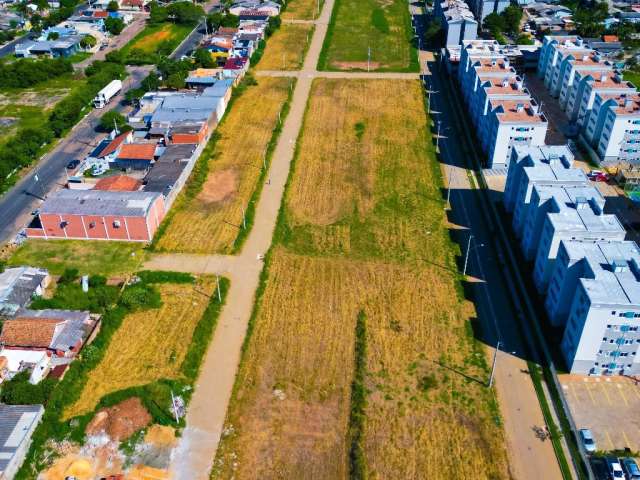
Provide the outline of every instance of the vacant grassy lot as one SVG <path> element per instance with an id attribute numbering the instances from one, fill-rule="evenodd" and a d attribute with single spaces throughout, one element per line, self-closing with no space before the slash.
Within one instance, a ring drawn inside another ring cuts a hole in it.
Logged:
<path id="1" fill-rule="evenodd" d="M 470 321 L 474 314 L 472 305 L 463 299 L 454 263 L 458 248 L 449 241 L 441 198 L 439 168 L 429 143 L 419 82 L 315 80 L 285 205 L 285 215 L 278 228 L 275 247 L 270 255 L 266 285 L 243 358 L 226 425 L 233 427 L 220 446 L 213 476 L 221 478 L 348 478 L 354 441 L 349 433 L 356 319 L 361 311 L 366 319 L 365 417 L 363 439 L 356 445 L 362 449 L 369 478 L 507 478 L 502 431 L 496 424 L 497 409 L 491 392 L 479 383 L 487 379 L 486 350 L 475 341 Z M 384 95 L 393 89 L 404 93 L 400 97 Z"/>
<path id="2" fill-rule="evenodd" d="M 139 267 L 144 260 L 145 253 L 143 249 L 145 245 L 137 242 L 118 242 L 67 240 L 44 240 L 30 239 L 17 249 L 8 261 L 8 265 L 30 265 L 44 267 L 54 274 L 60 274 L 67 268 L 77 268 L 80 274 L 98 274 L 107 276 L 120 275 L 133 272 Z"/>
<path id="3" fill-rule="evenodd" d="M 86 84 L 80 75 L 63 75 L 59 78 L 48 80 L 39 85 L 27 89 L 7 88 L 0 87 L 0 145 L 7 140 L 21 128 L 37 127 L 45 123 L 48 111 L 73 90 Z"/>
<path id="4" fill-rule="evenodd" d="M 318 12 L 322 10 L 324 0 L 291 0 L 287 5 L 286 10 L 281 15 L 282 20 L 312 20 L 317 18 Z"/>
<path id="5" fill-rule="evenodd" d="M 298 70 L 302 67 L 304 59 L 308 46 L 313 34 L 314 26 L 311 24 L 288 24 L 284 23 L 269 40 L 268 47 L 265 52 L 257 67 L 258 70 Z"/>
<path id="6" fill-rule="evenodd" d="M 242 222 L 242 213 L 257 186 L 257 181 L 260 175 L 264 156 L 278 119 L 278 115 L 289 93 L 291 78 L 258 78 L 258 84 L 250 87 L 235 101 L 217 131 L 220 136 L 213 148 L 207 148 L 202 155 L 208 155 L 208 176 L 198 194 L 191 198 L 185 192 L 174 206 L 168 225 L 157 243 L 157 250 L 200 253 L 230 252 L 239 233 Z"/>
<path id="7" fill-rule="evenodd" d="M 104 395 L 133 386 L 143 385 L 164 378 L 179 378 L 181 366 L 192 339 L 193 333 L 205 310 L 216 285 L 215 278 L 203 277 L 194 284 L 158 284 L 162 300 L 162 308 L 142 311 L 128 315 L 111 340 L 103 358 L 96 368 L 92 370 L 79 399 L 64 412 L 67 419 L 93 410 L 98 402 Z"/>
<path id="8" fill-rule="evenodd" d="M 151 25 L 146 27 L 131 40 L 128 44 L 123 47 L 122 51 L 125 56 L 133 49 L 139 49 L 146 53 L 155 53 L 162 44 L 170 45 L 172 48 L 166 50 L 171 51 L 193 30 L 193 26 L 185 25 L 181 25 L 170 23 L 163 23 L 158 25 Z"/>
<path id="9" fill-rule="evenodd" d="M 318 66 L 318 70 L 366 70 L 369 47 L 371 54 L 371 69 L 383 71 L 418 71 L 417 53 L 410 43 L 413 36 L 407 2 L 403 0 L 336 0 L 328 31 L 324 43 Z"/>

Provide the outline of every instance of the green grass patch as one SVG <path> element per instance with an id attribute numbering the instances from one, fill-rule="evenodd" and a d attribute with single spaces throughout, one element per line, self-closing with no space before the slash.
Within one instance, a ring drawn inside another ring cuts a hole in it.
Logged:
<path id="1" fill-rule="evenodd" d="M 336 0 L 318 64 L 318 70 L 366 70 L 370 50 L 371 70 L 380 71 L 418 72 L 419 68 L 417 51 L 413 43 L 413 34 L 410 15 L 407 2 L 403 0 L 392 0 L 384 3 L 379 0 Z"/>
<path id="2" fill-rule="evenodd" d="M 85 60 L 93 56 L 93 52 L 80 51 L 67 58 L 71 63 L 80 63 Z"/>
<path id="3" fill-rule="evenodd" d="M 120 50 L 127 64 L 151 64 L 156 63 L 160 55 L 170 55 L 175 49 L 187 36 L 193 29 L 194 25 L 186 25 L 170 23 L 165 23 L 148 25 Z"/>
<path id="4" fill-rule="evenodd" d="M 135 242 L 120 242 L 69 240 L 50 240 L 30 239 L 20 246 L 7 262 L 8 266 L 29 265 L 47 268 L 52 274 L 60 275 L 68 268 L 76 268 L 81 275 L 91 275 L 98 274 L 108 276 L 127 274 L 136 270 L 145 258 L 144 244 Z"/>

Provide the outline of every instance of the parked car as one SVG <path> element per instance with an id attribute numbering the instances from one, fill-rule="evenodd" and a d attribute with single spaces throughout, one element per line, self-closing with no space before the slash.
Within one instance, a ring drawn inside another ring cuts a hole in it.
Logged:
<path id="1" fill-rule="evenodd" d="M 640 469 L 634 459 L 629 457 L 622 459 L 622 466 L 627 476 L 627 479 L 632 480 L 640 479 Z"/>
<path id="2" fill-rule="evenodd" d="M 593 181 L 600 182 L 607 182 L 609 179 L 609 175 L 606 173 L 599 170 L 592 170 L 588 173 L 587 177 Z"/>
<path id="3" fill-rule="evenodd" d="M 592 453 L 597 450 L 593 435 L 590 429 L 584 428 L 579 430 L 580 435 L 582 443 L 584 447 L 587 452 Z"/>
<path id="4" fill-rule="evenodd" d="M 618 459 L 615 457 L 606 457 L 609 475 L 612 480 L 619 480 L 617 479 L 623 480 L 625 479 L 625 475 L 620 464 Z"/>
<path id="5" fill-rule="evenodd" d="M 604 458 L 600 457 L 591 457 L 590 462 L 593 473 L 596 480 L 609 480 L 608 468 L 607 463 Z"/>
<path id="6" fill-rule="evenodd" d="M 70 170 L 74 169 L 78 167 L 80 163 L 80 161 L 76 159 L 73 160 L 72 160 L 67 164 L 66 168 Z"/>

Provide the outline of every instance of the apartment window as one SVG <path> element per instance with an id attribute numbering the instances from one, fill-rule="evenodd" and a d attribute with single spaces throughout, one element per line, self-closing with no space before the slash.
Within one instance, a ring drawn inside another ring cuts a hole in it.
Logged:
<path id="1" fill-rule="evenodd" d="M 89 224 L 89 228 L 95 228 L 96 224 L 96 222 L 90 222 Z"/>
<path id="2" fill-rule="evenodd" d="M 616 315 L 616 311 L 612 311 L 611 314 L 612 315 Z"/>
<path id="3" fill-rule="evenodd" d="M 120 228 L 121 226 L 121 224 L 119 220 L 115 220 L 113 223 L 113 227 L 116 228 Z"/>
<path id="4" fill-rule="evenodd" d="M 602 341 L 605 342 L 607 341 L 607 337 L 603 337 Z"/>

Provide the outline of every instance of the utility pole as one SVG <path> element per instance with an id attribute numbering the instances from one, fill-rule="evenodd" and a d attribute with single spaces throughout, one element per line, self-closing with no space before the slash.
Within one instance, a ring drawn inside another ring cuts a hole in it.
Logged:
<path id="1" fill-rule="evenodd" d="M 285 53 L 283 53 L 282 57 L 283 63 L 282 61 L 283 69 L 284 70 L 286 69 L 285 58 Z"/>
<path id="2" fill-rule="evenodd" d="M 367 72 L 370 72 L 370 64 L 371 54 L 371 50 L 370 46 L 368 46 L 368 50 L 367 65 Z"/>
<path id="3" fill-rule="evenodd" d="M 246 219 L 245 208 L 243 204 L 242 208 L 243 224 L 243 229 L 246 229 Z"/>
<path id="4" fill-rule="evenodd" d="M 117 136 L 119 133 L 117 127 L 116 119 L 114 117 L 114 127 L 115 135 Z"/>
<path id="5" fill-rule="evenodd" d="M 441 122 L 439 119 L 437 122 L 437 128 L 436 145 L 436 149 L 439 153 L 439 146 L 440 130 Z"/>
<path id="6" fill-rule="evenodd" d="M 469 237 L 465 256 L 465 260 L 463 270 L 463 276 L 465 276 L 468 263 L 468 261 L 470 250 L 471 242 L 474 237 L 472 233 Z"/>
<path id="7" fill-rule="evenodd" d="M 451 168 L 449 172 L 447 190 L 447 201 L 446 199 L 447 206 L 450 205 L 450 200 L 451 186 L 452 180 L 453 168 Z"/>
<path id="8" fill-rule="evenodd" d="M 217 275 L 216 274 L 217 292 L 219 303 L 221 303 L 221 293 L 220 289 L 219 276 Z"/>
<path id="9" fill-rule="evenodd" d="M 490 375 L 488 387 L 491 388 L 493 383 L 494 378 L 494 374 L 497 360 L 497 355 L 500 348 L 501 343 L 499 340 L 496 345 L 496 349 L 495 350 L 493 359 L 491 372 Z"/>
<path id="10" fill-rule="evenodd" d="M 430 115 L 431 95 L 431 94 L 435 94 L 440 93 L 437 91 L 427 90 L 428 98 L 428 115 Z"/>

